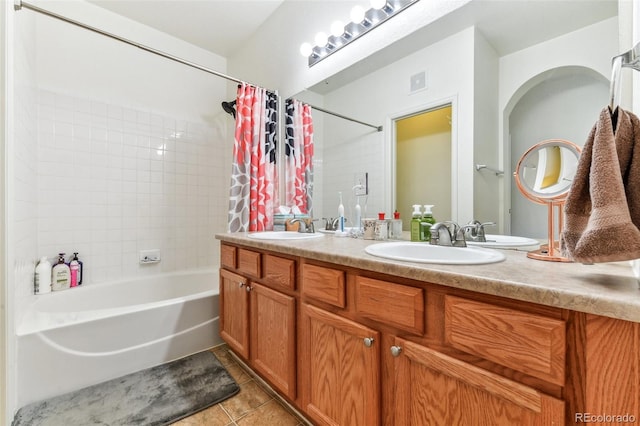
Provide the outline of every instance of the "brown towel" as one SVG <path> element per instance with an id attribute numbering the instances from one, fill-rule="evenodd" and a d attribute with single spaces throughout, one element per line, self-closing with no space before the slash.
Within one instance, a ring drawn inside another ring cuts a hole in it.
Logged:
<path id="1" fill-rule="evenodd" d="M 617 128 L 614 133 L 609 107 L 603 109 L 584 146 L 579 160 L 576 174 L 566 201 L 565 210 L 565 225 L 561 238 L 561 247 L 564 255 L 575 261 L 589 263 L 620 261 L 640 258 L 640 120 L 634 115 L 618 107 Z"/>

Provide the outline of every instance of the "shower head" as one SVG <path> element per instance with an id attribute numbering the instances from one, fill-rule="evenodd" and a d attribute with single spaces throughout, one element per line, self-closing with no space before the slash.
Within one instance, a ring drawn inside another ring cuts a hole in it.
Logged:
<path id="1" fill-rule="evenodd" d="M 222 105 L 223 110 L 227 113 L 232 115 L 235 120 L 236 116 L 236 109 L 235 111 L 236 100 L 229 102 L 223 101 L 221 105 Z"/>

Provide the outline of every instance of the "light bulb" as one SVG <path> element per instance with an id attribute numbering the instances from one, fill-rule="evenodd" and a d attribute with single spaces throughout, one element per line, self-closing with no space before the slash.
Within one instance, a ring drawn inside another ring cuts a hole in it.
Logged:
<path id="1" fill-rule="evenodd" d="M 344 23 L 341 21 L 334 21 L 331 26 L 331 34 L 336 37 L 337 37 L 341 36 L 344 32 Z"/>
<path id="2" fill-rule="evenodd" d="M 326 33 L 322 32 L 318 32 L 316 35 L 314 40 L 316 45 L 321 47 L 326 45 L 328 41 L 328 37 Z"/>
<path id="3" fill-rule="evenodd" d="M 311 55 L 312 51 L 312 47 L 310 43 L 304 42 L 300 47 L 300 52 L 303 56 L 307 57 Z"/>
<path id="4" fill-rule="evenodd" d="M 370 0 L 371 7 L 375 9 L 382 9 L 386 4 L 386 0 Z"/>
<path id="5" fill-rule="evenodd" d="M 351 21 L 355 23 L 360 23 L 364 20 L 365 16 L 365 11 L 363 7 L 359 5 L 357 5 L 352 8 L 350 15 Z"/>

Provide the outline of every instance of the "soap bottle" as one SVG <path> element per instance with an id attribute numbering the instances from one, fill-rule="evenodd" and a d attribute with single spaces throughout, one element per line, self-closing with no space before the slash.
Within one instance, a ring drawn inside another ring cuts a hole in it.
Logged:
<path id="1" fill-rule="evenodd" d="M 432 213 L 432 209 L 435 205 L 424 205 L 425 210 L 420 225 L 420 237 L 421 241 L 431 241 L 431 236 L 430 229 L 432 225 L 436 223 L 436 221 Z"/>
<path id="2" fill-rule="evenodd" d="M 35 272 L 35 277 L 34 290 L 35 294 L 43 294 L 51 292 L 51 288 L 52 266 L 46 256 L 43 256 L 40 260 L 36 267 Z"/>
<path id="3" fill-rule="evenodd" d="M 74 251 L 74 254 L 69 263 L 70 273 L 70 279 L 71 277 L 70 286 L 73 287 L 82 284 L 83 263 L 78 259 L 78 253 Z"/>
<path id="4" fill-rule="evenodd" d="M 390 233 L 389 237 L 392 239 L 402 240 L 402 221 L 400 218 L 400 214 L 396 209 L 393 214 L 393 219 L 391 220 Z"/>
<path id="5" fill-rule="evenodd" d="M 420 210 L 420 205 L 413 205 L 414 210 L 412 214 L 411 227 L 411 241 L 421 241 L 420 236 L 420 224 L 422 220 L 422 214 Z"/>
<path id="6" fill-rule="evenodd" d="M 69 265 L 65 264 L 64 253 L 60 253 L 58 259 L 57 264 L 53 266 L 52 271 L 52 290 L 55 291 L 62 290 L 70 288 L 71 280 L 71 275 Z"/>

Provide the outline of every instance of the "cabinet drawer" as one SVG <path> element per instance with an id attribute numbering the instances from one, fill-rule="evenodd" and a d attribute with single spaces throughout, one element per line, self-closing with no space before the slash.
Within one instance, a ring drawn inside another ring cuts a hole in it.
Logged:
<path id="1" fill-rule="evenodd" d="M 231 246 L 223 244 L 220 249 L 221 257 L 220 262 L 221 260 L 221 266 L 230 269 L 236 269 L 237 264 L 236 263 L 236 247 Z"/>
<path id="2" fill-rule="evenodd" d="M 356 311 L 359 315 L 388 324 L 413 333 L 424 334 L 424 291 L 423 289 L 357 276 L 356 281 L 356 294 L 355 299 Z"/>
<path id="3" fill-rule="evenodd" d="M 565 359 L 566 325 L 564 321 L 524 312 L 513 309 L 475 301 L 453 296 L 445 296 L 445 337 L 448 344 L 455 348 L 538 378 L 560 385 L 564 385 L 565 377 Z"/>
<path id="4" fill-rule="evenodd" d="M 345 273 L 339 270 L 307 264 L 304 264 L 302 268 L 302 283 L 304 295 L 320 301 L 328 303 L 338 307 L 344 308 L 346 304 L 345 301 Z"/>
<path id="5" fill-rule="evenodd" d="M 267 284 L 292 290 L 295 290 L 295 261 L 271 255 L 264 255 L 263 260 L 263 281 Z"/>
<path id="6" fill-rule="evenodd" d="M 246 274 L 255 277 L 260 277 L 261 269 L 261 257 L 260 253 L 249 250 L 243 249 L 237 249 L 237 268 L 238 272 Z"/>

